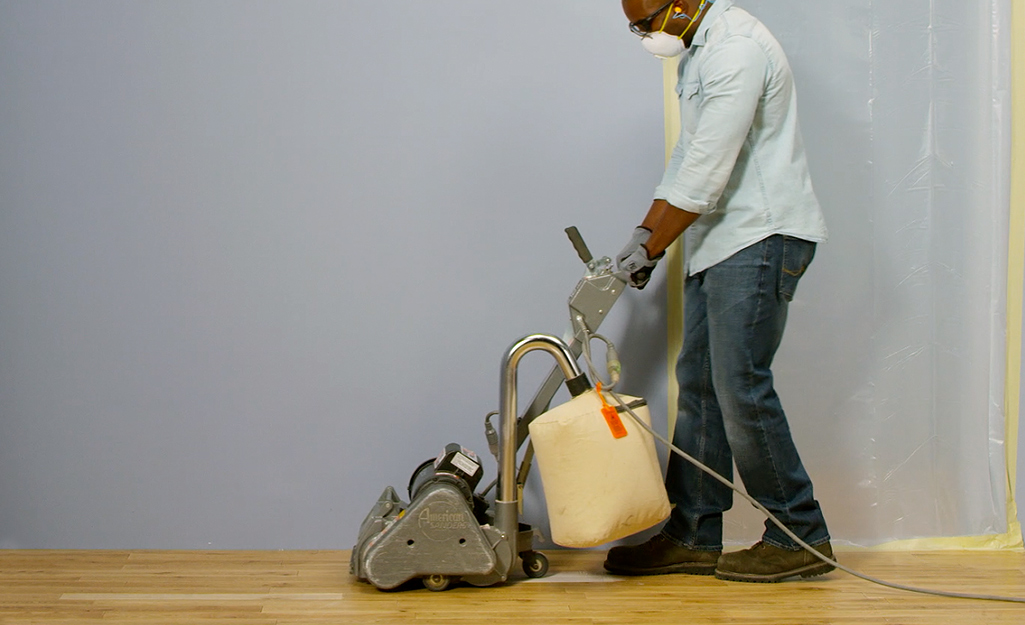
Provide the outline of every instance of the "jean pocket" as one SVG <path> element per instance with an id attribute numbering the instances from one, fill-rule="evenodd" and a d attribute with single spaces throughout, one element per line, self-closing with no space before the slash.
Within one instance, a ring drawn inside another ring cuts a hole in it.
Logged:
<path id="1" fill-rule="evenodd" d="M 793 237 L 783 236 L 783 256 L 781 267 L 779 285 L 779 296 L 789 302 L 793 300 L 799 280 L 803 276 L 814 257 L 816 248 L 816 243 Z"/>

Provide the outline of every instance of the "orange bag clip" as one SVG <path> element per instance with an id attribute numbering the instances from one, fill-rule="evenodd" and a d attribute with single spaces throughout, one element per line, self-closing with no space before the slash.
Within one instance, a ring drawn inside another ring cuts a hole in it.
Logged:
<path id="1" fill-rule="evenodd" d="M 607 403 L 602 392 L 601 382 L 598 382 L 596 390 L 602 405 L 601 411 L 614 438 L 619 439 L 626 437 L 628 432 L 623 424 L 618 412 L 615 408 Z"/>

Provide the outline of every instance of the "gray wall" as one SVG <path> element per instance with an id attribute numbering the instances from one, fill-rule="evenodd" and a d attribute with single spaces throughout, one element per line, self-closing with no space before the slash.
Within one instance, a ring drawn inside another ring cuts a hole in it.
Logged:
<path id="1" fill-rule="evenodd" d="M 562 334 L 568 323 L 565 299 L 584 270 L 562 231 L 577 224 L 596 252 L 611 254 L 641 217 L 662 164 L 661 67 L 629 38 L 617 2 L 521 0 L 513 3 L 325 1 L 317 2 L 170 1 L 32 2 L 0 2 L 0 352 L 0 547 L 348 548 L 372 503 L 387 483 L 404 488 L 412 468 L 454 440 L 487 456 L 482 418 L 498 406 L 499 361 L 511 342 L 533 331 Z M 636 366 L 631 391 L 664 402 L 664 373 Z M 651 332 L 623 351 L 636 362 L 661 351 L 663 322 L 654 318 Z M 523 394 L 551 364 L 539 355 L 523 363 Z M 611 325 L 625 326 L 631 303 L 625 300 Z"/>
<path id="2" fill-rule="evenodd" d="M 526 333 L 565 331 L 565 298 L 583 270 L 561 230 L 577 224 L 596 253 L 613 254 L 644 212 L 663 160 L 661 67 L 628 34 L 617 2 L 521 0 L 511 3 L 424 1 L 72 1 L 0 0 L 0 463 L 0 548 L 350 548 L 360 522 L 386 484 L 403 489 L 414 466 L 454 440 L 486 456 L 482 420 L 498 406 L 499 362 L 508 345 Z M 796 303 L 779 365 L 780 386 L 824 505 L 842 530 L 851 489 L 864 477 L 845 468 L 862 443 L 845 440 L 840 417 L 846 354 L 875 329 L 856 319 L 845 337 L 834 330 L 851 309 L 833 287 L 866 277 L 855 270 L 863 245 L 848 233 L 869 232 L 858 185 L 868 177 L 857 119 L 871 90 L 835 70 L 858 73 L 871 66 L 832 47 L 837 37 L 856 47 L 863 23 L 839 33 L 821 29 L 854 1 L 786 22 L 787 11 L 760 10 L 791 53 L 802 97 L 803 124 L 818 188 L 836 239 L 822 249 Z M 665 417 L 665 283 L 624 297 L 606 324 L 625 360 L 624 391 L 649 397 L 657 421 Z M 528 395 L 551 362 L 533 354 L 521 365 L 521 395 Z M 536 484 L 531 484 L 527 520 L 544 526 Z"/>

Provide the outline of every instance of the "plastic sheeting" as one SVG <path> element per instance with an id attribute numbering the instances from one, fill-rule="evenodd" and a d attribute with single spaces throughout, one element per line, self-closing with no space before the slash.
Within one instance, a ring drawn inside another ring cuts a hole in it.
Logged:
<path id="1" fill-rule="evenodd" d="M 833 535 L 845 542 L 868 545 L 913 538 L 1001 535 L 1008 531 L 1007 486 L 1004 407 L 1007 249 L 1010 145 L 1010 1 L 967 3 L 951 0 L 912 0 L 896 3 L 849 0 L 825 3 L 752 0 L 738 4 L 763 19 L 787 50 L 797 78 L 802 122 L 816 184 L 832 233 L 798 295 L 777 365 L 778 385 Z M 761 519 L 751 512 L 730 515 L 727 540 L 749 541 L 761 532 Z"/>

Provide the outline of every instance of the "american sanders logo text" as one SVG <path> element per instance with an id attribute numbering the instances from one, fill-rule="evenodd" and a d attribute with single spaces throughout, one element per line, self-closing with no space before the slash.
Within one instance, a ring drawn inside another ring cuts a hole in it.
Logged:
<path id="1" fill-rule="evenodd" d="M 467 516 L 466 512 L 448 512 L 432 513 L 431 508 L 426 508 L 419 514 L 418 519 L 419 526 L 423 529 L 441 530 L 448 529 L 465 529 L 469 527 Z"/>

